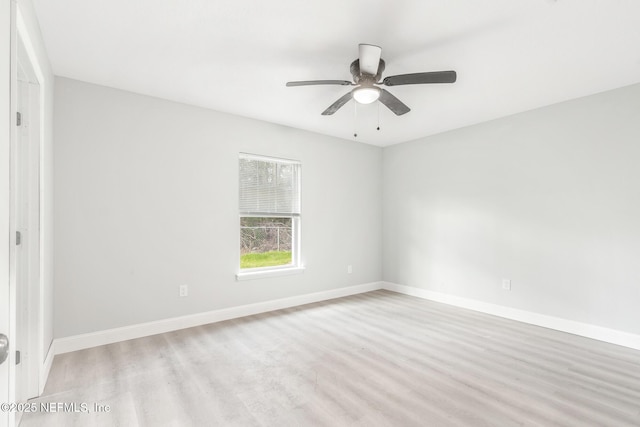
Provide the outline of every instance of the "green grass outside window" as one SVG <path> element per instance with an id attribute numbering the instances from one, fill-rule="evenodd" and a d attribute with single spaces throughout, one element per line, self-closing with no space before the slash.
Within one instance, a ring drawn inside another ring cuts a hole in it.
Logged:
<path id="1" fill-rule="evenodd" d="M 267 267 L 290 264 L 292 261 L 291 251 L 268 251 L 270 252 L 258 253 L 248 253 L 241 256 L 240 265 L 242 269 L 250 268 Z"/>

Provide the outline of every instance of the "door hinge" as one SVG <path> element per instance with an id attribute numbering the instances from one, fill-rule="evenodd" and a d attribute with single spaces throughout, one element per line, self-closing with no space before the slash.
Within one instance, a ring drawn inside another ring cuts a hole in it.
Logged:
<path id="1" fill-rule="evenodd" d="M 20 231 L 16 231 L 16 245 L 21 245 L 22 238 L 21 233 Z"/>
<path id="2" fill-rule="evenodd" d="M 15 361 L 16 359 L 16 365 L 20 364 L 21 362 L 21 353 L 18 349 L 16 352 Z"/>
<path id="3" fill-rule="evenodd" d="M 17 126 L 21 126 L 22 122 L 22 116 L 20 112 L 17 112 L 17 117 L 16 124 Z"/>

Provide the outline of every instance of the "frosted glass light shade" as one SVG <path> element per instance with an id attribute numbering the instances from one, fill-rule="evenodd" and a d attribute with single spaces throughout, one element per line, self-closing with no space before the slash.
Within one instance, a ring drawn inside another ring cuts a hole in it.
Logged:
<path id="1" fill-rule="evenodd" d="M 379 99 L 380 94 L 380 90 L 375 87 L 361 87 L 353 90 L 353 97 L 356 102 L 363 104 L 369 104 L 374 102 Z"/>

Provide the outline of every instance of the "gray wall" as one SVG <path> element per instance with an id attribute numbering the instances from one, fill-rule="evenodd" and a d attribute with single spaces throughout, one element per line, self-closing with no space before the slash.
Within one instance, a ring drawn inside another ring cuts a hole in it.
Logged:
<path id="1" fill-rule="evenodd" d="M 385 148 L 383 154 L 383 278 L 388 281 L 640 334 L 640 272 L 638 268 L 640 255 L 640 84 L 628 87 L 563 103 L 408 143 Z M 502 278 L 512 279 L 512 292 L 501 290 Z"/>
<path id="2" fill-rule="evenodd" d="M 381 280 L 381 148 L 374 147 L 63 78 L 56 78 L 55 107 L 55 186 L 56 194 L 55 217 L 55 337 L 62 337 L 184 315 Z M 300 160 L 302 164 L 302 259 L 307 271 L 300 275 L 236 282 L 239 252 L 238 183 L 238 152 L 246 152 Z M 187 283 L 190 296 L 178 298 L 178 286 Z M 353 274 L 346 274 L 348 264 L 353 265 Z"/>
<path id="3" fill-rule="evenodd" d="M 635 305 L 640 298 L 640 274 L 635 267 L 640 256 L 640 112 L 640 84 L 387 148 L 378 148 L 62 78 L 56 78 L 55 225 L 55 337 L 60 337 L 381 280 L 407 285 L 640 334 L 640 316 Z M 303 162 L 303 261 L 307 268 L 303 275 L 235 282 L 238 265 L 237 160 L 239 151 L 298 159 Z M 190 285 L 188 298 L 177 297 L 179 284 Z M 502 278 L 513 280 L 511 292 L 500 289 Z M 346 274 L 346 265 L 354 265 L 354 274 Z"/>

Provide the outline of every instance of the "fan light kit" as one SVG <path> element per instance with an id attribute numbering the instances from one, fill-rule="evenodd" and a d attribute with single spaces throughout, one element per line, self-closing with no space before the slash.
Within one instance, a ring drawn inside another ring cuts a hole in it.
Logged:
<path id="1" fill-rule="evenodd" d="M 381 57 L 381 47 L 367 44 L 359 44 L 359 58 L 352 62 L 350 69 L 354 82 L 343 80 L 323 80 L 286 82 L 286 86 L 331 85 L 356 86 L 353 90 L 344 95 L 325 110 L 321 115 L 332 115 L 352 98 L 359 104 L 370 104 L 378 100 L 397 115 L 402 115 L 410 111 L 410 108 L 389 92 L 383 88 L 378 87 L 378 85 L 391 86 L 415 84 L 455 83 L 458 74 L 454 71 L 425 72 L 390 76 L 380 80 L 386 64 Z"/>
<path id="2" fill-rule="evenodd" d="M 354 100 L 361 104 L 369 104 L 374 102 L 378 100 L 380 96 L 380 89 L 373 87 L 361 87 L 353 90 L 352 95 Z"/>

